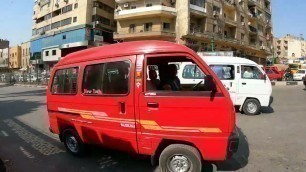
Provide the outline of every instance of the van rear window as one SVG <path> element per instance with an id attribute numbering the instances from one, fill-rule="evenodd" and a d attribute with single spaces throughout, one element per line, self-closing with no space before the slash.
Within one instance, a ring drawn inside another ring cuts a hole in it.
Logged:
<path id="1" fill-rule="evenodd" d="M 77 84 L 78 72 L 78 68 L 76 67 L 74 68 L 70 68 L 57 70 L 55 74 L 53 79 L 52 86 L 51 90 L 52 94 L 76 94 L 77 92 Z"/>
<path id="2" fill-rule="evenodd" d="M 114 62 L 97 64 L 86 66 L 84 73 L 82 91 L 83 89 L 83 94 L 88 95 L 94 95 L 117 94 L 128 94 L 129 90 L 130 63 L 129 61 L 120 61 L 118 62 Z"/>
<path id="3" fill-rule="evenodd" d="M 235 78 L 235 67 L 232 65 L 210 65 L 211 68 L 221 81 L 222 80 L 234 80 Z"/>

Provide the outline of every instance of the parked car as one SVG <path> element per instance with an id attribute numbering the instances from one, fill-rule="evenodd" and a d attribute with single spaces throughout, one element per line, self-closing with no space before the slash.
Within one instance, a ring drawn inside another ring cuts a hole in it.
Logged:
<path id="1" fill-rule="evenodd" d="M 282 78 L 279 73 L 275 73 L 278 72 L 271 69 L 265 69 L 265 72 L 270 80 L 272 81 L 279 80 L 279 78 Z"/>
<path id="2" fill-rule="evenodd" d="M 293 74 L 293 80 L 298 81 L 302 81 L 304 78 L 306 74 L 306 69 L 301 69 L 297 70 L 297 72 Z"/>
<path id="3" fill-rule="evenodd" d="M 277 66 L 268 66 L 264 67 L 264 69 L 268 69 L 272 70 L 276 77 L 275 79 L 279 81 L 282 81 L 283 77 L 283 76 L 285 73 L 285 71 L 283 71 L 279 70 Z"/>
<path id="4" fill-rule="evenodd" d="M 31 75 L 27 77 L 27 82 L 36 82 L 37 81 L 37 77 L 35 75 L 31 74 Z"/>
<path id="5" fill-rule="evenodd" d="M 304 86 L 305 84 L 305 90 L 306 88 L 306 76 L 305 74 L 303 81 Z"/>
<path id="6" fill-rule="evenodd" d="M 208 64 L 217 75 L 229 92 L 232 100 L 233 104 L 239 108 L 239 110 L 243 112 L 247 115 L 256 115 L 260 113 L 261 107 L 266 107 L 270 106 L 272 99 L 272 86 L 270 80 L 266 75 L 266 74 L 258 64 L 250 60 L 244 58 L 234 57 L 215 57 L 211 56 L 207 57 L 202 56 L 203 60 Z"/>
<path id="7" fill-rule="evenodd" d="M 85 151 L 85 144 L 99 144 L 107 148 L 115 149 L 135 154 L 151 156 L 152 164 L 159 162 L 161 171 L 202 171 L 202 160 L 213 161 L 223 161 L 230 157 L 238 149 L 239 139 L 235 128 L 236 114 L 229 94 L 219 79 L 204 61 L 192 50 L 182 45 L 161 41 L 136 41 L 103 46 L 69 54 L 55 65 L 47 91 L 47 105 L 51 132 L 58 134 L 60 139 L 64 144 L 68 152 L 74 155 L 82 155 Z M 204 82 L 190 85 L 177 82 L 177 67 L 172 63 L 191 62 L 195 64 L 204 75 Z M 158 66 L 161 86 L 163 82 L 164 87 L 149 90 L 147 84 L 147 70 L 151 65 Z"/>

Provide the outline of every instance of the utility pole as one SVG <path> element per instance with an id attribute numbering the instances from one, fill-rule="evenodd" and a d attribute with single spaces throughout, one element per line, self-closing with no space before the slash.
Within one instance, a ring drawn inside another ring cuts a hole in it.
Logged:
<path id="1" fill-rule="evenodd" d="M 211 48 L 212 52 L 216 51 L 214 50 L 215 46 L 214 44 L 215 42 L 214 38 L 214 34 L 212 35 L 211 44 Z"/>

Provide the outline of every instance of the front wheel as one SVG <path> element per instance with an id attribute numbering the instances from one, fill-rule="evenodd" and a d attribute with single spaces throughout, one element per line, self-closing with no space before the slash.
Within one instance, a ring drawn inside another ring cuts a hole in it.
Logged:
<path id="1" fill-rule="evenodd" d="M 65 146 L 68 152 L 75 156 L 84 156 L 85 152 L 85 146 L 84 144 L 77 133 L 74 129 L 65 129 L 67 130 L 63 131 L 62 138 Z"/>
<path id="2" fill-rule="evenodd" d="M 178 144 L 174 144 L 165 148 L 162 152 L 159 159 L 160 168 L 162 172 L 200 172 L 202 169 L 202 163 L 200 154 L 197 149 L 193 147 L 188 145 Z"/>
<path id="3" fill-rule="evenodd" d="M 255 116 L 253 115 L 258 115 L 260 111 L 260 104 L 258 100 L 254 99 L 250 99 L 246 100 L 243 106 L 243 111 L 246 115 Z"/>

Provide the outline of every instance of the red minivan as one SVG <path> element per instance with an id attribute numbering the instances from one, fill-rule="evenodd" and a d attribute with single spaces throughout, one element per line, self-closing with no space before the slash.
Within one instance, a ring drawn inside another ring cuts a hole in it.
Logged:
<path id="1" fill-rule="evenodd" d="M 214 73 L 196 53 L 185 46 L 163 41 L 134 41 L 136 42 L 121 43 L 83 50 L 69 55 L 60 60 L 53 70 L 47 93 L 47 105 L 50 123 L 50 132 L 57 134 L 66 147 L 67 151 L 74 155 L 84 155 L 86 145 L 94 144 L 131 153 L 150 156 L 153 164 L 159 163 L 161 170 L 173 172 L 181 171 L 192 172 L 202 171 L 202 161 L 222 161 L 230 157 L 238 148 L 239 140 L 235 122 L 235 110 L 227 91 Z M 181 84 L 179 78 L 176 76 L 179 64 L 184 62 L 192 62 L 194 67 L 184 69 L 186 76 L 198 78 L 198 73 L 204 73 L 202 81 L 195 85 Z"/>

